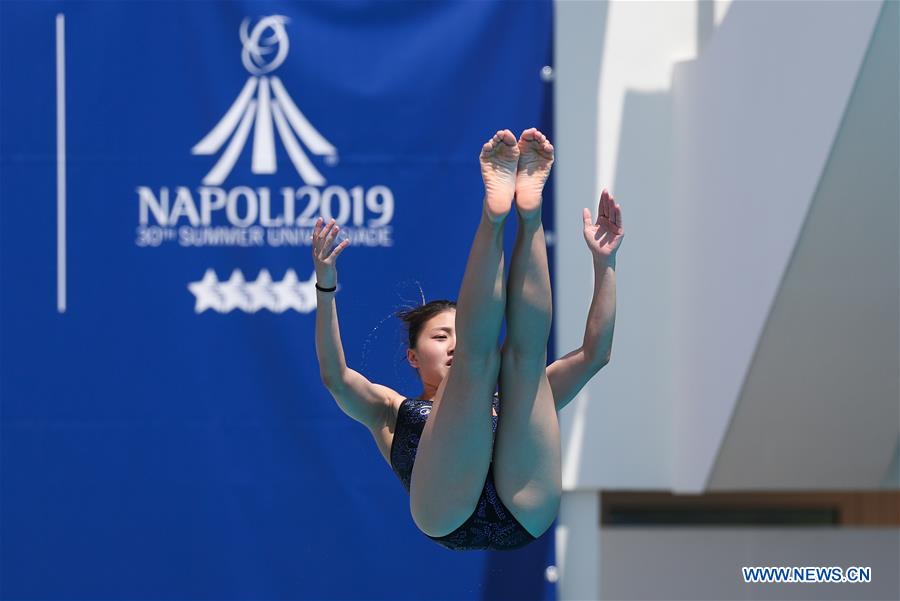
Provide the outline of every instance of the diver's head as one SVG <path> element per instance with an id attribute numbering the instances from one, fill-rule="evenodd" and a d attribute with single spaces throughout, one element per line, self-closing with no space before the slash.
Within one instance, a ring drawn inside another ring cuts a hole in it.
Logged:
<path id="1" fill-rule="evenodd" d="M 446 376 L 455 350 L 456 338 L 455 322 L 456 310 L 456 303 L 448 300 L 436 300 L 415 308 L 399 312 L 396 314 L 406 325 L 408 336 L 407 361 L 416 370 L 426 389 L 430 386 L 434 391 Z"/>

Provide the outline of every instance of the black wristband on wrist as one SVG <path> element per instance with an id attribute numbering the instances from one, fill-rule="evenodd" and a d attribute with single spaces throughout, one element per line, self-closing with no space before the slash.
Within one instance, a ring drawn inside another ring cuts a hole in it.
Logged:
<path id="1" fill-rule="evenodd" d="M 325 292 L 331 292 L 336 290 L 336 286 L 329 288 L 324 288 L 319 286 L 318 283 L 315 283 L 315 287 L 319 290 Z"/>

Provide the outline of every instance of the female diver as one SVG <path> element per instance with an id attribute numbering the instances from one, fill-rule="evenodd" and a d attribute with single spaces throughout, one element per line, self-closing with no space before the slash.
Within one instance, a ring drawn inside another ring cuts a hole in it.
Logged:
<path id="1" fill-rule="evenodd" d="M 341 344 L 334 295 L 337 277 L 335 261 L 350 241 L 331 246 L 340 226 L 318 220 L 312 235 L 312 251 L 317 280 L 316 348 L 322 380 L 344 413 L 368 427 L 383 455 L 409 493 L 412 518 L 419 529 L 434 541 L 452 550 L 508 550 L 525 546 L 546 531 L 557 516 L 561 492 L 561 447 L 557 414 L 610 359 L 615 313 L 615 256 L 624 235 L 620 207 L 604 188 L 595 224 L 588 208 L 583 209 L 584 238 L 594 259 L 594 291 L 582 346 L 547 366 L 547 343 L 551 325 L 552 303 L 545 239 L 541 219 L 542 191 L 554 160 L 554 148 L 540 131 L 529 127 L 517 140 L 510 130 L 499 131 L 481 148 L 480 161 L 485 190 L 482 215 L 469 255 L 457 302 L 435 301 L 397 315 L 409 325 L 407 359 L 422 381 L 424 390 L 418 398 L 407 398 L 390 388 L 373 383 L 346 365 Z M 518 229 L 507 282 L 504 286 L 503 226 L 515 200 Z M 496 347 L 504 315 L 507 320 L 507 334 L 501 349 Z"/>

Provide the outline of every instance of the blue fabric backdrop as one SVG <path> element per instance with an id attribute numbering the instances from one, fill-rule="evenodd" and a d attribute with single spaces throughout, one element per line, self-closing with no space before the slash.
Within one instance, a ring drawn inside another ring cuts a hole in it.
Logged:
<path id="1" fill-rule="evenodd" d="M 429 541 L 411 522 L 407 496 L 365 428 L 345 416 L 320 382 L 314 344 L 315 301 L 308 231 L 318 214 L 337 216 L 354 242 L 339 258 L 338 312 L 348 365 L 411 397 L 421 386 L 406 362 L 398 320 L 386 318 L 401 306 L 456 296 L 481 209 L 480 146 L 496 129 L 537 126 L 550 135 L 552 87 L 539 74 L 551 61 L 551 2 L 301 2 L 0 2 L 0 275 L 0 417 L 3 421 L 0 466 L 0 595 L 6 599 L 298 599 L 555 598 L 543 570 L 553 562 L 553 528 L 528 548 L 508 553 L 453 553 Z M 56 15 L 65 15 L 65 245 L 58 246 L 56 51 Z M 553 230 L 551 182 L 545 202 L 545 229 Z M 511 252 L 514 219 L 505 244 Z"/>

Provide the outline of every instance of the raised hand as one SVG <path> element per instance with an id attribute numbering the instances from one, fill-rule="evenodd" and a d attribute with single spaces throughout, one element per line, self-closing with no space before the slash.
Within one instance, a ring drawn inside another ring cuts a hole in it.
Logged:
<path id="1" fill-rule="evenodd" d="M 624 236 L 624 231 L 620 206 L 614 201 L 614 197 L 604 188 L 602 192 L 598 209 L 597 221 L 592 223 L 591 211 L 587 208 L 583 208 L 584 237 L 589 249 L 596 260 L 608 261 L 614 258 Z"/>
<path id="2" fill-rule="evenodd" d="M 544 134 L 535 128 L 530 128 L 523 131 L 518 141 L 519 155 L 516 178 L 516 206 L 519 213 L 524 219 L 540 216 L 543 189 L 550 172 L 554 158 L 554 148 Z"/>
<path id="3" fill-rule="evenodd" d="M 327 226 L 323 227 L 324 220 L 321 217 L 317 219 L 312 237 L 312 254 L 318 283 L 324 286 L 333 286 L 336 281 L 336 261 L 341 252 L 350 244 L 349 240 L 345 240 L 332 248 L 331 245 L 338 233 L 339 229 L 333 218 Z"/>

